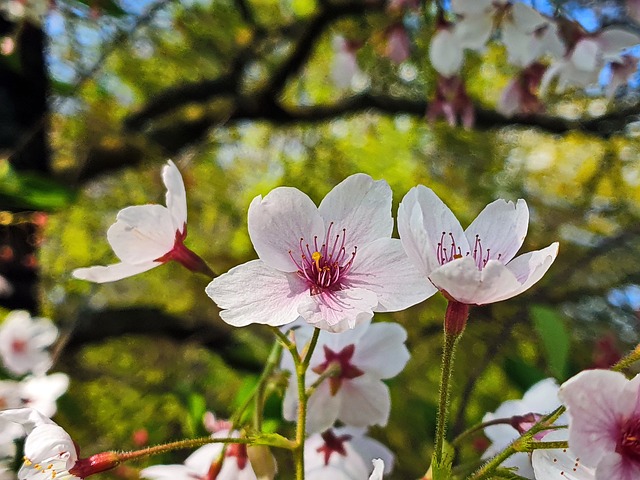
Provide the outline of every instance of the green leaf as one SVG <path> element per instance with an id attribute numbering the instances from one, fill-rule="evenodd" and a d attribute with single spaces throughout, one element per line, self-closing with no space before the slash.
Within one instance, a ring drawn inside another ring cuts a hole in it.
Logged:
<path id="1" fill-rule="evenodd" d="M 67 206 L 74 198 L 75 192 L 63 185 L 51 179 L 29 172 L 18 172 L 14 170 L 6 163 L 0 170 L 0 208 L 8 208 L 30 210 L 55 211 Z"/>
<path id="2" fill-rule="evenodd" d="M 204 415 L 206 411 L 206 400 L 203 395 L 196 393 L 191 393 L 188 398 L 188 414 L 189 412 L 188 424 L 192 434 L 196 435 L 200 432 Z"/>
<path id="3" fill-rule="evenodd" d="M 567 374 L 569 347 L 570 349 L 570 338 L 562 316 L 555 311 L 549 308 L 540 306 L 535 306 L 531 308 L 531 316 L 534 328 L 541 340 L 543 345 L 550 371 L 555 376 L 560 379 L 566 378 Z"/>

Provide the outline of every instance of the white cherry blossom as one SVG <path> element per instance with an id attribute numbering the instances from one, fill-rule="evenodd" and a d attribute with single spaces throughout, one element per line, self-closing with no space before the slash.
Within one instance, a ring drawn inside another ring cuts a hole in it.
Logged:
<path id="1" fill-rule="evenodd" d="M 182 178 L 173 161 L 168 161 L 162 172 L 162 179 L 167 189 L 166 198 L 166 207 L 157 204 L 127 207 L 117 214 L 116 221 L 108 230 L 107 237 L 110 244 L 121 263 L 104 266 L 96 266 L 74 270 L 72 275 L 76 278 L 99 283 L 112 282 L 144 272 L 172 260 L 180 263 L 190 270 L 213 275 L 202 259 L 184 245 L 187 232 L 187 215 L 186 192 Z"/>
<path id="2" fill-rule="evenodd" d="M 17 310 L 9 313 L 0 327 L 0 356 L 7 370 L 17 375 L 21 375 L 31 372 L 38 374 L 44 374 L 51 366 L 51 356 L 46 349 L 54 343 L 58 335 L 58 328 L 47 318 L 32 317 L 27 311 Z"/>
<path id="3" fill-rule="evenodd" d="M 143 469 L 140 473 L 141 478 L 145 478 L 153 480 L 208 480 L 213 469 L 221 468 L 217 472 L 216 480 L 258 480 L 249 460 L 246 444 L 231 444 L 227 446 L 224 459 L 221 467 L 217 463 L 225 445 L 221 443 L 212 443 L 203 446 L 195 451 L 185 460 L 184 464 L 170 465 L 156 465 Z M 214 433 L 211 437 L 216 438 L 238 437 L 238 433 L 223 429 Z"/>
<path id="4" fill-rule="evenodd" d="M 449 78 L 455 75 L 459 72 L 464 60 L 464 51 L 461 43 L 455 33 L 452 25 L 447 24 L 438 27 L 431 40 L 429 51 L 429 57 L 431 64 L 436 71 L 444 77 Z"/>
<path id="5" fill-rule="evenodd" d="M 560 386 L 559 398 L 566 407 L 569 418 L 569 447 L 585 467 L 595 469 L 595 477 L 599 480 L 611 479 L 622 480 L 635 480 L 640 478 L 640 374 L 629 380 L 621 373 L 605 370 L 589 370 L 581 372 Z"/>
<path id="6" fill-rule="evenodd" d="M 305 462 L 305 479 L 310 480 L 377 480 L 382 479 L 382 473 L 390 473 L 393 467 L 394 456 L 386 447 L 379 442 L 366 436 L 364 430 L 344 427 L 327 430 L 310 436 L 305 442 L 304 452 Z M 375 468 L 371 474 L 371 467 L 372 462 Z"/>
<path id="7" fill-rule="evenodd" d="M 58 372 L 53 374 L 47 375 L 28 376 L 20 382 L 21 406 L 33 408 L 49 418 L 56 414 L 57 409 L 56 400 L 67 391 L 69 383 L 69 378 L 66 374 Z"/>
<path id="8" fill-rule="evenodd" d="M 550 413 L 561 405 L 557 395 L 559 387 L 554 378 L 547 378 L 531 386 L 520 400 L 509 400 L 502 403 L 495 412 L 487 413 L 481 421 L 486 422 L 498 419 L 508 419 L 529 414 L 536 414 L 540 416 Z M 514 425 L 505 423 L 489 426 L 484 429 L 485 435 L 493 442 L 483 454 L 483 458 L 490 458 L 502 451 L 528 428 L 516 429 Z M 522 477 L 533 479 L 534 473 L 528 453 L 516 453 L 502 463 L 502 467 L 509 468 L 516 468 L 515 472 Z M 520 427 L 526 423 L 524 419 L 518 423 Z M 555 424 L 562 425 L 564 420 L 560 420 Z M 529 428 L 536 422 L 532 421 Z"/>
<path id="9" fill-rule="evenodd" d="M 376 424 L 386 425 L 390 411 L 390 396 L 388 388 L 382 381 L 400 374 L 410 357 L 409 353 L 404 343 L 407 337 L 406 331 L 400 325 L 391 323 L 381 323 L 369 324 L 368 321 L 352 330 L 337 334 L 324 331 L 320 333 L 317 345 L 311 358 L 306 378 L 307 386 L 311 385 L 329 368 L 339 368 L 339 374 L 324 380 L 310 397 L 308 405 L 307 426 L 309 432 L 322 431 L 332 426 L 336 420 L 355 427 L 363 427 Z M 295 375 L 292 375 L 283 403 L 283 417 L 292 421 L 296 419 L 298 405 Z M 312 336 L 312 328 L 306 326 L 295 329 L 295 343 L 301 351 Z M 295 371 L 290 353 L 286 352 L 283 357 L 282 366 L 284 370 Z"/>
<path id="10" fill-rule="evenodd" d="M 300 316 L 307 322 L 324 330 L 344 331 L 372 318 L 374 312 L 386 312 L 402 310 L 427 298 L 430 290 L 403 251 L 399 240 L 391 238 L 393 219 L 391 215 L 391 189 L 385 181 L 374 181 L 368 175 L 358 174 L 349 177 L 334 188 L 317 207 L 309 197 L 297 189 L 288 187 L 276 188 L 264 197 L 258 196 L 251 203 L 248 214 L 249 235 L 259 258 L 236 267 L 212 281 L 205 290 L 222 310 L 219 315 L 226 322 L 237 327 L 255 323 L 282 326 L 293 322 Z"/>
<path id="11" fill-rule="evenodd" d="M 534 478 L 538 480 L 596 480 L 596 473 L 594 469 L 587 467 L 579 456 L 570 448 L 554 449 L 537 449 L 533 451 L 531 461 L 535 474 Z M 549 433 L 543 437 L 543 441 L 567 441 L 568 432 L 565 430 L 557 430 Z M 612 477 L 604 477 L 608 480 Z"/>
<path id="12" fill-rule="evenodd" d="M 540 280 L 554 261 L 558 250 L 558 242 L 554 243 L 544 249 L 514 257 L 522 245 L 527 232 L 529 216 L 526 202 L 521 199 L 516 203 L 499 200 L 494 201 L 483 210 L 465 231 L 446 205 L 429 188 L 419 185 L 409 191 L 401 202 L 398 213 L 398 228 L 403 245 L 412 260 L 432 284 L 432 291 L 441 290 L 448 298 L 464 304 L 481 305 L 505 300 L 523 292 Z"/>

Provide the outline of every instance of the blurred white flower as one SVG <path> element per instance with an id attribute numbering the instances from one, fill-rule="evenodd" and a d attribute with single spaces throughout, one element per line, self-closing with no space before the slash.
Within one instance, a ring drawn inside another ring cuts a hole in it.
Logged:
<path id="1" fill-rule="evenodd" d="M 58 335 L 58 329 L 49 319 L 36 317 L 32 318 L 28 311 L 18 310 L 9 313 L 0 327 L 0 355 L 6 369 L 15 375 L 22 375 L 31 372 L 38 374 L 44 374 L 51 366 L 52 360 L 47 348 L 54 343 Z"/>
<path id="2" fill-rule="evenodd" d="M 329 369 L 336 368 L 339 373 L 324 380 L 315 390 L 309 399 L 307 415 L 307 428 L 309 432 L 318 432 L 331 427 L 337 419 L 349 426 L 362 427 L 370 425 L 386 425 L 390 411 L 390 396 L 388 388 L 381 380 L 394 377 L 400 373 L 411 356 L 404 343 L 407 337 L 406 331 L 400 325 L 392 323 L 378 323 L 372 324 L 368 321 L 352 330 L 337 334 L 326 332 L 320 332 L 317 345 L 311 358 L 306 378 L 307 387 L 317 381 L 318 377 Z M 298 403 L 295 375 L 292 375 L 283 403 L 283 417 L 292 421 L 296 419 Z M 313 332 L 312 327 L 304 326 L 294 330 L 295 341 L 300 351 L 305 347 Z M 284 352 L 281 369 L 296 372 L 289 352 Z"/>
<path id="3" fill-rule="evenodd" d="M 20 382 L 21 406 L 29 407 L 38 411 L 47 417 L 51 417 L 56 414 L 57 409 L 56 400 L 67 391 L 69 383 L 69 377 L 65 374 L 60 372 L 48 375 L 28 376 Z"/>
<path id="4" fill-rule="evenodd" d="M 334 83 L 337 87 L 345 89 L 351 87 L 353 79 L 356 75 L 362 74 L 357 62 L 356 54 L 358 47 L 356 43 L 348 40 L 341 36 L 337 35 L 332 39 L 333 53 L 333 60 L 331 68 L 331 76 Z"/>

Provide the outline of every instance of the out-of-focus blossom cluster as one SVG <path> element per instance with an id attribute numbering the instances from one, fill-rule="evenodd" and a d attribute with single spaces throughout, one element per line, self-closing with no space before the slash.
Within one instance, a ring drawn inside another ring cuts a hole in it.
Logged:
<path id="1" fill-rule="evenodd" d="M 56 400 L 67 391 L 69 381 L 67 375 L 60 373 L 46 374 L 53 364 L 49 349 L 58 337 L 58 330 L 49 319 L 33 317 L 26 311 L 14 311 L 9 313 L 0 325 L 0 411 L 27 407 L 36 411 L 42 416 L 51 418 L 56 412 Z M 16 453 L 15 441 L 25 434 L 24 429 L 17 424 L 0 417 L 0 479 L 16 478 L 8 466 Z"/>

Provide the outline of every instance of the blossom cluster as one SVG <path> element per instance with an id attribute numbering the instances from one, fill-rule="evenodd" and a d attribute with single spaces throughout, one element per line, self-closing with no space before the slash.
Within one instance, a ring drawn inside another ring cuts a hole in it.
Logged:
<path id="1" fill-rule="evenodd" d="M 28 407 L 36 410 L 46 417 L 53 416 L 57 411 L 56 400 L 67 391 L 69 380 L 66 374 L 60 373 L 46 374 L 53 363 L 48 349 L 58 337 L 58 329 L 48 318 L 34 318 L 26 311 L 11 311 L 0 325 L 0 410 Z M 11 478 L 9 466 L 16 451 L 14 441 L 25 434 L 18 425 L 0 418 L 0 479 Z"/>

